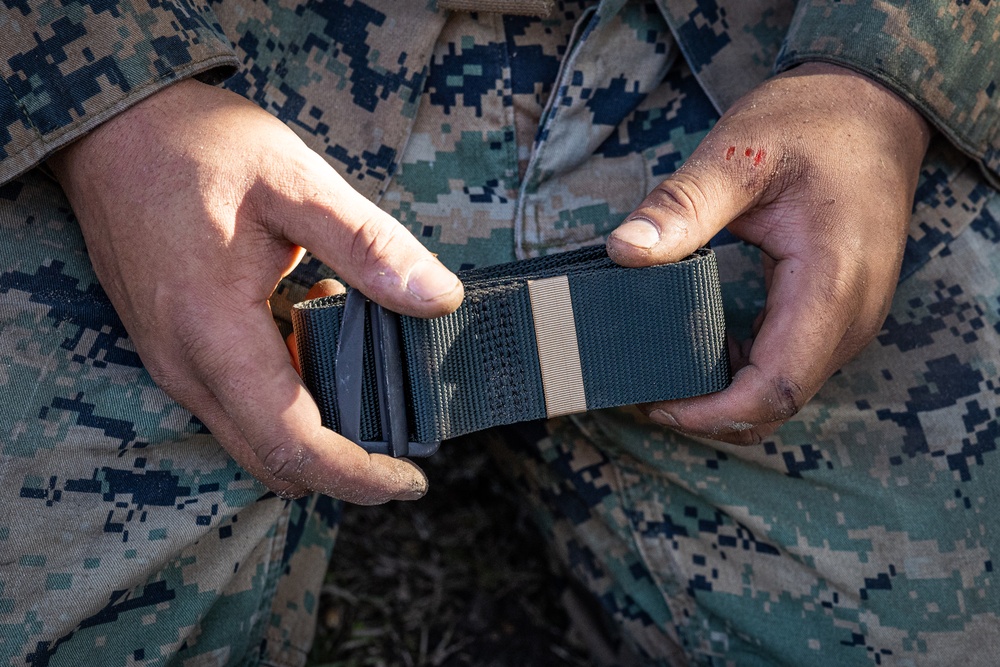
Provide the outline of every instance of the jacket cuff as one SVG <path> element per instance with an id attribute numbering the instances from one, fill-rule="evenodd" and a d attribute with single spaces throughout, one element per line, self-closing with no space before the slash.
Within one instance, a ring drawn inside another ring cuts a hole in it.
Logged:
<path id="1" fill-rule="evenodd" d="M 844 3 L 833 0 L 804 0 L 799 4 L 775 66 L 777 73 L 808 61 L 823 61 L 851 68 L 886 86 L 914 106 L 957 147 L 978 161 L 994 185 L 1000 182 L 1000 91 L 995 79 L 1000 71 L 1000 4 L 959 3 L 936 0 L 923 3 L 909 3 L 903 8 L 882 0 L 859 0 L 855 3 Z"/>
<path id="2" fill-rule="evenodd" d="M 14 4 L 0 46 L 0 185 L 41 163 L 44 159 L 118 113 L 176 81 L 194 76 L 215 84 L 235 72 L 240 63 L 210 9 L 191 0 L 166 0 L 151 4 L 122 0 L 96 4 L 87 0 L 69 0 L 55 17 L 39 3 L 29 0 Z"/>

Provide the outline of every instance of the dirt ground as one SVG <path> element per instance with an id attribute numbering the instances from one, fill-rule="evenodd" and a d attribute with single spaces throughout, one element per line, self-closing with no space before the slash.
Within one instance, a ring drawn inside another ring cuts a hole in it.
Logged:
<path id="1" fill-rule="evenodd" d="M 568 584 L 547 557 L 543 541 L 486 455 L 467 442 L 446 442 L 436 456 L 419 462 L 431 481 L 429 496 L 414 503 L 394 503 L 374 508 L 346 506 L 342 527 L 320 601 L 318 630 L 309 665 L 316 667 L 403 666 L 520 666 L 572 667 L 592 664 L 575 637 L 561 602 Z"/>

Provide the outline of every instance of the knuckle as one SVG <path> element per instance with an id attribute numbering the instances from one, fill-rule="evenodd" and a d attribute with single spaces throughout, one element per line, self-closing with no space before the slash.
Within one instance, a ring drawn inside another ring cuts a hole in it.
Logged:
<path id="1" fill-rule="evenodd" d="M 787 420 L 799 412 L 807 399 L 806 393 L 802 386 L 788 377 L 779 377 L 772 382 L 771 393 L 771 401 L 775 420 Z"/>
<path id="2" fill-rule="evenodd" d="M 286 180 L 294 177 L 291 172 L 295 170 L 285 170 L 281 173 L 286 174 L 283 178 L 272 179 L 258 178 L 248 185 L 244 195 L 241 199 L 250 216 L 272 224 L 277 223 L 281 234 L 281 224 L 285 217 L 278 214 L 282 206 L 289 201 L 289 190 Z"/>
<path id="3" fill-rule="evenodd" d="M 365 271 L 378 271 L 381 263 L 389 253 L 389 249 L 397 242 L 400 229 L 399 225 L 387 224 L 377 216 L 373 215 L 368 217 L 355 234 L 350 251 L 351 257 L 357 262 L 363 266 Z"/>
<path id="4" fill-rule="evenodd" d="M 816 168 L 813 158 L 782 141 L 767 148 L 773 157 L 768 163 L 767 168 L 760 169 L 752 167 L 745 169 L 739 182 L 744 189 L 755 193 L 776 193 L 788 190 L 798 183 L 814 182 Z"/>
<path id="5" fill-rule="evenodd" d="M 827 309 L 827 320 L 823 323 L 832 329 L 836 327 L 850 328 L 865 325 L 865 312 L 867 308 L 867 302 L 870 297 L 867 292 L 868 284 L 865 280 L 856 280 L 852 277 L 840 277 L 830 276 L 824 281 L 820 295 Z"/>
<path id="6" fill-rule="evenodd" d="M 175 343 L 177 347 L 177 355 L 182 363 L 198 366 L 206 356 L 209 360 L 215 359 L 214 355 L 210 353 L 206 354 L 205 346 L 211 344 L 211 339 L 193 323 L 194 319 L 187 319 L 187 325 L 182 325 L 177 328 Z"/>
<path id="7" fill-rule="evenodd" d="M 289 483 L 287 488 L 291 489 L 302 476 L 307 466 L 309 457 L 306 449 L 302 443 L 296 440 L 280 439 L 257 450 L 257 455 L 265 470 L 279 480 Z"/>
<path id="8" fill-rule="evenodd" d="M 742 446 L 757 446 L 763 444 L 777 429 L 781 425 L 772 421 L 771 423 L 758 425 L 732 432 L 731 437 L 728 441 L 734 444 Z"/>
<path id="9" fill-rule="evenodd" d="M 702 429 L 701 432 L 691 431 L 691 435 L 697 435 L 721 442 L 742 446 L 750 446 L 762 443 L 763 435 L 761 431 L 762 426 L 743 421 L 724 421 L 716 424 L 711 429 Z"/>
<path id="10" fill-rule="evenodd" d="M 144 361 L 146 369 L 150 376 L 158 387 L 169 396 L 182 405 L 187 406 L 195 403 L 195 394 L 190 377 L 181 370 L 168 364 L 155 361 Z"/>
<path id="11" fill-rule="evenodd" d="M 197 348 L 197 343 L 180 336 L 175 336 L 169 341 L 146 339 L 141 347 L 136 345 L 144 368 L 159 388 L 186 406 L 196 393 L 196 389 L 201 383 L 191 369 L 196 355 L 193 348 Z"/>
<path id="12" fill-rule="evenodd" d="M 722 162 L 727 186 L 738 190 L 748 199 L 763 202 L 790 188 L 794 183 L 802 182 L 811 168 L 813 160 L 809 154 L 798 149 L 794 143 L 786 139 L 766 134 L 758 133 L 726 141 L 730 151 L 735 149 L 735 156 Z"/>
<path id="13" fill-rule="evenodd" d="M 176 365 L 164 354 L 156 350 L 142 351 L 140 356 L 144 368 L 160 388 L 172 395 L 172 390 L 179 388 L 183 385 L 181 374 L 176 369 Z"/>
<path id="14" fill-rule="evenodd" d="M 331 219 L 339 220 L 340 200 L 336 173 L 310 150 L 298 150 L 304 147 L 296 141 L 289 153 L 281 156 L 245 187 L 245 195 L 241 200 L 242 211 L 248 218 L 261 220 L 275 237 L 288 239 L 297 236 L 304 224 L 328 224 Z M 274 156 L 269 152 L 267 159 L 271 160 Z"/>
<path id="15" fill-rule="evenodd" d="M 708 195 L 699 181 L 680 170 L 672 177 L 659 184 L 650 194 L 647 198 L 647 206 L 658 210 L 665 211 L 684 220 L 696 219 L 700 211 L 704 210 L 709 200 Z"/>
<path id="16" fill-rule="evenodd" d="M 182 372 L 199 381 L 214 391 L 226 391 L 240 385 L 246 376 L 249 362 L 242 347 L 234 344 L 232 334 L 226 334 L 233 320 L 227 317 L 216 323 L 210 323 L 210 316 L 204 315 L 205 309 L 191 311 L 180 318 L 172 333 L 173 356 Z"/>

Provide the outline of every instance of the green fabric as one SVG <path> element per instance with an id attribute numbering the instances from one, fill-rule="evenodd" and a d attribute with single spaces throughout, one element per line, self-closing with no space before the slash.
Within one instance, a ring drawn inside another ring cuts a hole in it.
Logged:
<path id="1" fill-rule="evenodd" d="M 40 164 L 43 160 L 119 113 L 181 79 L 195 77 L 208 83 L 219 83 L 237 72 L 241 62 L 208 3 L 197 0 L 109 0 L 96 5 L 86 0 L 68 0 L 55 4 L 40 0 L 26 0 L 6 5 L 0 16 L 0 177 L 2 184 Z"/>
<path id="2" fill-rule="evenodd" d="M 854 69 L 881 83 L 914 106 L 956 146 L 979 162 L 994 185 L 1000 184 L 1000 97 L 997 93 L 996 75 L 1000 67 L 1000 5 L 980 2 L 968 3 L 940 0 L 918 3 L 902 3 L 880 0 L 846 3 L 828 0 L 799 3 L 775 66 L 777 71 L 783 71 L 805 62 L 824 61 Z"/>
<path id="3" fill-rule="evenodd" d="M 680 263 L 640 269 L 626 269 L 611 262 L 602 246 L 460 273 L 467 298 L 456 312 L 438 319 L 401 318 L 410 436 L 413 442 L 431 442 L 499 425 L 547 417 L 527 283 L 527 280 L 568 275 L 588 410 L 697 395 L 722 389 L 730 380 L 715 254 L 705 248 Z M 335 359 L 345 297 L 341 295 L 300 303 L 292 314 L 304 380 L 318 402 L 326 424 L 337 431 Z M 370 344 L 365 353 L 366 376 L 363 389 L 362 439 L 382 440 L 374 391 L 373 352 Z"/>

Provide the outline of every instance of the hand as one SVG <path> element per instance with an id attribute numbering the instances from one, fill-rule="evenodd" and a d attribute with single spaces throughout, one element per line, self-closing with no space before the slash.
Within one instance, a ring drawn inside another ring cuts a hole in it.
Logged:
<path id="1" fill-rule="evenodd" d="M 731 347 L 736 371 L 731 387 L 714 394 L 644 406 L 651 419 L 683 432 L 738 444 L 758 443 L 799 410 L 816 393 L 829 376 L 859 352 L 878 333 L 888 311 L 898 276 L 918 173 L 929 139 L 929 128 L 918 112 L 892 93 L 855 72 L 828 64 L 809 63 L 777 76 L 749 93 L 727 112 L 681 168 L 654 190 L 609 238 L 609 253 L 618 263 L 632 267 L 677 261 L 708 242 L 723 227 L 762 250 L 767 294 L 765 306 L 754 327 L 754 340 Z"/>
<path id="2" fill-rule="evenodd" d="M 463 296 L 462 284 L 394 220 L 349 187 L 322 158 L 311 151 L 284 124 L 236 94 L 190 80 L 174 84 L 109 121 L 50 160 L 80 222 L 94 268 L 154 380 L 176 400 L 198 416 L 239 463 L 278 494 L 295 495 L 312 489 L 363 505 L 419 497 L 426 493 L 427 479 L 412 462 L 371 454 L 322 426 L 317 408 L 297 375 L 271 316 L 267 301 L 277 282 L 297 264 L 305 247 L 368 296 L 397 312 L 426 317 L 443 315 L 457 307 Z"/>

